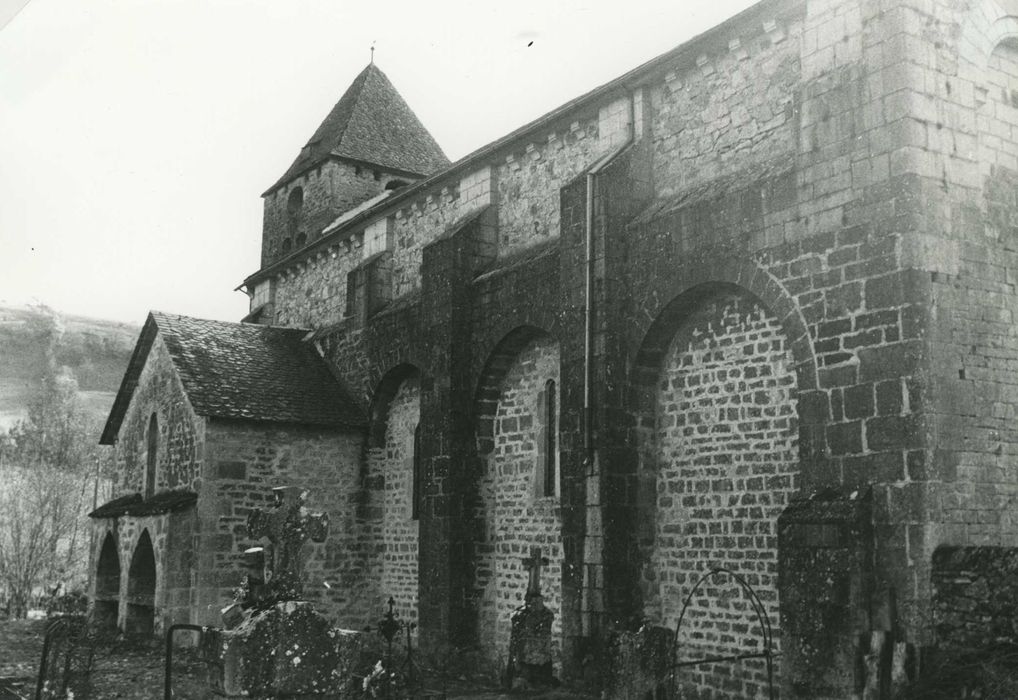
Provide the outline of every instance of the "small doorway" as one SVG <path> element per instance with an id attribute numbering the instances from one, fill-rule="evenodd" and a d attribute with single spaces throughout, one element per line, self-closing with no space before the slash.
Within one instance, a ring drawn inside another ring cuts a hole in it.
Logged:
<path id="1" fill-rule="evenodd" d="M 120 593 L 120 582 L 121 568 L 115 539 L 112 533 L 107 533 L 99 555 L 95 582 L 94 621 L 99 628 L 108 630 L 116 628 L 117 622 Z"/>
<path id="2" fill-rule="evenodd" d="M 124 628 L 124 632 L 129 635 L 150 636 L 154 635 L 154 624 L 156 573 L 154 552 L 149 534 L 147 530 L 142 533 L 132 557 L 128 573 L 127 612 Z"/>

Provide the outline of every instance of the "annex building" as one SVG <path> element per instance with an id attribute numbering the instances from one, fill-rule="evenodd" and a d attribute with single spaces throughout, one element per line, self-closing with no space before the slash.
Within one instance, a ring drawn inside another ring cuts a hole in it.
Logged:
<path id="1" fill-rule="evenodd" d="M 912 675 L 931 654 L 1017 639 L 1014 614 L 1018 540 L 1018 0 L 764 0 L 738 16 L 451 164 L 377 65 L 364 68 L 282 176 L 265 191 L 261 267 L 244 281 L 252 306 L 242 324 L 150 313 L 101 439 L 117 446 L 118 497 L 97 510 L 95 615 L 131 631 L 157 632 L 175 621 L 213 625 L 241 578 L 247 512 L 267 504 L 272 485 L 305 486 L 311 508 L 330 514 L 330 536 L 311 547 L 305 591 L 339 626 L 356 629 L 377 621 L 391 595 L 401 616 L 417 621 L 422 645 L 480 648 L 495 662 L 506 655 L 510 618 L 528 583 L 522 559 L 541 546 L 545 600 L 555 614 L 556 671 L 568 678 L 595 677 L 610 635 L 648 623 L 673 630 L 691 586 L 714 567 L 734 571 L 756 591 L 773 628 L 783 697 L 848 698 L 865 684 L 869 660 Z M 687 656 L 729 655 L 761 643 L 757 617 L 738 591 L 712 582 L 690 601 L 678 639 Z M 764 697 L 760 663 L 747 662 L 692 671 L 687 683 L 711 697 Z"/>

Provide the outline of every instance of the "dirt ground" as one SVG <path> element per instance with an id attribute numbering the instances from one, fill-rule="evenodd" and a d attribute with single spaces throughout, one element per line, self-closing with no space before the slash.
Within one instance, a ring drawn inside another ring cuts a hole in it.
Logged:
<path id="1" fill-rule="evenodd" d="M 112 640 L 108 643 L 96 645 L 93 658 L 93 669 L 86 684 L 73 684 L 74 698 L 145 700 L 163 697 L 164 671 L 164 649 L 162 644 L 155 640 L 145 643 Z M 18 700 L 34 698 L 46 624 L 45 620 L 0 621 L 0 700 Z M 173 665 L 174 697 L 198 700 L 205 696 L 204 667 L 190 654 L 177 652 Z"/>
<path id="2" fill-rule="evenodd" d="M 77 700 L 88 698 L 94 699 L 155 700 L 163 698 L 164 670 L 164 645 L 156 639 L 146 644 L 122 639 L 109 641 L 96 647 L 93 668 L 87 688 L 79 686 L 73 696 Z M 0 621 L 0 700 L 26 700 L 34 697 L 46 625 L 46 620 Z M 562 691 L 506 694 L 495 688 L 480 686 L 464 680 L 430 684 L 436 688 L 444 687 L 447 698 L 461 700 L 588 700 L 591 696 Z M 174 657 L 173 674 L 173 697 L 191 700 L 209 699 L 204 666 L 194 655 L 186 650 L 177 650 Z"/>

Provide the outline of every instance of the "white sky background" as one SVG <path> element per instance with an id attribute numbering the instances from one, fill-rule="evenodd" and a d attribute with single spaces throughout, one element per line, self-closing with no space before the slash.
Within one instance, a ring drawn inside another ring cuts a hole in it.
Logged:
<path id="1" fill-rule="evenodd" d="M 369 47 L 375 42 L 377 62 L 452 161 L 688 39 L 754 3 L 750 0 L 455 0 L 426 2 L 405 0 L 32 0 L 0 32 L 0 304 L 45 303 L 62 312 L 141 323 L 150 309 L 235 321 L 247 313 L 247 296 L 232 289 L 258 268 L 262 209 L 260 194 L 279 177 L 369 58 Z M 0 0 L 0 24 L 5 20 L 23 0 Z"/>

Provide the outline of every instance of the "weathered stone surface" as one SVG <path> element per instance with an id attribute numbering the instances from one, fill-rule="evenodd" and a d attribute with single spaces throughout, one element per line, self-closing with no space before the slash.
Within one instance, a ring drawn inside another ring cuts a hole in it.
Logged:
<path id="1" fill-rule="evenodd" d="M 858 632 L 870 626 L 880 630 L 881 622 L 869 620 L 868 611 L 873 607 L 871 562 L 873 544 L 871 498 L 868 494 L 855 492 L 842 495 L 828 491 L 808 499 L 792 501 L 780 516 L 778 523 L 778 566 L 783 638 L 783 664 L 796 670 L 795 676 L 782 678 L 782 695 L 794 698 L 845 698 L 860 690 L 855 670 L 856 660 L 867 652 L 859 646 L 866 640 Z M 878 653 L 872 677 L 879 680 L 881 659 Z"/>
<path id="2" fill-rule="evenodd" d="M 933 553 L 936 546 L 1010 546 L 1018 535 L 1018 483 L 1008 466 L 1018 452 L 1018 340 L 1013 327 L 1018 308 L 1018 136 L 1018 61 L 1007 3 L 768 0 L 708 35 L 587 96 L 376 208 L 281 268 L 262 269 L 257 304 L 276 292 L 264 321 L 312 326 L 315 343 L 364 404 L 393 422 L 366 450 L 363 435 L 254 424 L 192 425 L 187 414 L 159 422 L 170 438 L 165 474 L 200 493 L 193 560 L 171 562 L 199 582 L 190 604 L 194 618 L 220 606 L 240 570 L 247 510 L 263 505 L 259 486 L 288 482 L 311 488 L 337 527 L 336 540 L 311 547 L 306 590 L 342 620 L 368 621 L 392 588 L 400 606 L 411 607 L 416 588 L 421 636 L 458 645 L 486 644 L 495 660 L 508 642 L 507 614 L 522 593 L 523 577 L 497 549 L 540 538 L 556 570 L 545 592 L 565 668 L 587 664 L 610 622 L 673 606 L 699 573 L 722 561 L 751 575 L 781 636 L 783 683 L 819 694 L 849 692 L 855 640 L 866 638 L 864 654 L 932 641 Z M 551 377 L 558 383 L 560 492 L 546 503 L 533 501 L 540 417 L 523 398 Z M 144 421 L 158 401 L 176 401 L 155 357 L 117 446 L 123 491 L 140 489 L 145 454 Z M 794 511 L 784 534 L 774 532 L 774 517 L 791 495 L 872 490 L 870 534 L 848 514 Z M 361 191 L 343 174 L 322 169 L 267 200 L 266 231 L 282 230 L 289 191 L 305 188 L 308 226 L 329 213 L 334 186 Z M 378 305 L 345 304 L 349 278 L 380 245 L 392 257 Z M 415 547 L 413 525 L 397 515 L 406 505 L 408 438 L 415 405 L 421 432 L 422 499 Z M 143 527 L 151 527 L 158 559 L 167 525 L 154 520 L 117 526 L 123 571 Z M 698 626 L 720 636 L 720 594 L 697 604 Z M 723 692 L 760 696 L 742 676 Z M 771 370 L 758 395 L 745 371 Z M 484 210 L 471 231 L 454 231 L 455 221 Z M 263 261 L 278 260 L 277 239 L 266 239 Z M 748 640 L 742 609 L 733 638 Z M 587 295 L 587 241 L 595 250 Z M 848 609 L 874 610 L 873 620 L 857 619 Z"/>
<path id="3" fill-rule="evenodd" d="M 1014 606 L 1018 597 L 1018 549 L 1010 547 L 941 547 L 934 552 L 932 580 L 933 588 L 933 626 L 935 634 L 935 645 L 942 658 L 1001 647 L 1018 647 L 1018 609 Z"/>
<path id="4" fill-rule="evenodd" d="M 667 628 L 645 624 L 635 632 L 619 631 L 613 633 L 606 646 L 604 676 L 605 700 L 644 700 L 655 693 L 664 694 L 671 685 L 675 650 L 674 645 L 674 631 Z"/>
<path id="5" fill-rule="evenodd" d="M 291 486 L 273 488 L 273 502 L 270 510 L 254 510 L 249 513 L 247 526 L 249 536 L 256 538 L 266 537 L 270 542 L 264 562 L 265 572 L 263 580 L 267 582 L 268 590 L 267 594 L 270 599 L 284 601 L 301 599 L 303 591 L 303 562 L 300 554 L 306 540 L 323 542 L 327 536 L 329 523 L 327 514 L 308 512 L 305 504 L 308 494 L 306 490 Z"/>
<path id="6" fill-rule="evenodd" d="M 340 699 L 361 697 L 360 681 L 384 654 L 375 635 L 336 629 L 307 602 L 288 601 L 276 604 L 270 608 L 256 612 L 235 629 L 211 634 L 203 651 L 208 662 L 214 690 L 218 695 L 228 697 L 328 697 Z"/>

